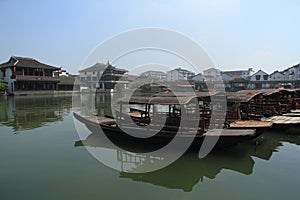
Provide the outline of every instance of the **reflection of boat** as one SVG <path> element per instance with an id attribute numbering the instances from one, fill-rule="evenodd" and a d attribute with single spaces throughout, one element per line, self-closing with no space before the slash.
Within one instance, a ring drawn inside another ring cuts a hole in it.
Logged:
<path id="1" fill-rule="evenodd" d="M 195 185 L 206 179 L 214 179 L 225 169 L 234 171 L 243 174 L 248 175 L 252 174 L 255 163 L 253 158 L 253 156 L 264 160 L 269 160 L 274 152 L 280 151 L 279 147 L 285 142 L 297 145 L 300 145 L 300 139 L 299 134 L 292 134 L 288 132 L 284 133 L 278 132 L 267 132 L 255 140 L 259 141 L 259 145 L 254 145 L 253 142 L 242 143 L 231 148 L 221 151 L 217 151 L 209 155 L 202 159 L 199 159 L 196 154 L 190 153 L 186 153 L 180 158 L 169 166 L 154 172 L 142 173 L 132 173 L 120 172 L 120 177 L 130 179 L 134 181 L 145 182 L 164 187 L 175 189 L 181 189 L 185 191 L 191 191 Z M 76 141 L 75 146 L 90 146 L 94 148 L 112 148 L 105 144 L 104 144 L 100 134 L 96 133 L 91 133 L 84 141 Z M 130 155 L 123 151 L 118 150 L 118 156 L 110 158 L 116 160 L 121 164 L 127 165 L 129 162 L 136 164 L 139 157 L 138 154 L 134 155 Z M 150 162 L 150 158 L 146 158 L 143 162 L 147 164 Z M 159 162 L 159 160 L 154 160 L 154 162 Z"/>
<path id="2" fill-rule="evenodd" d="M 228 169 L 236 171 L 240 173 L 248 175 L 252 173 L 254 162 L 250 156 L 241 151 L 231 152 L 233 151 L 217 151 L 200 160 L 196 154 L 187 152 L 180 158 L 169 166 L 154 172 L 142 173 L 132 173 L 120 172 L 120 178 L 130 178 L 136 181 L 148 182 L 157 185 L 159 185 L 170 188 L 182 189 L 185 191 L 191 191 L 194 185 L 201 181 L 206 177 L 212 179 L 216 178 L 217 174 L 221 172 L 222 169 Z M 111 162 L 118 162 L 122 169 L 133 165 L 135 170 L 138 168 L 142 169 L 152 164 L 154 165 L 165 159 L 161 157 L 159 158 L 149 156 L 145 157 L 138 153 L 129 153 L 126 151 L 116 149 L 110 144 L 103 142 L 103 135 L 96 133 L 92 133 L 84 140 L 80 140 L 75 142 L 76 147 L 84 146 L 91 147 L 94 151 L 96 148 L 105 149 L 102 153 L 106 153 L 110 150 L 117 152 L 109 155 L 117 155 L 114 157 L 110 156 Z M 126 148 L 136 152 L 142 150 L 141 148 L 128 145 Z"/>
<path id="3" fill-rule="evenodd" d="M 220 101 L 215 101 L 214 104 L 207 100 L 211 94 L 208 93 L 197 96 L 184 96 L 180 97 L 164 96 L 131 98 L 130 100 L 124 100 L 119 102 L 120 109 L 117 112 L 116 120 L 105 117 L 90 117 L 84 116 L 74 113 L 75 118 L 85 124 L 87 128 L 94 132 L 99 132 L 100 128 L 112 142 L 125 141 L 132 144 L 151 144 L 156 149 L 166 145 L 176 138 L 179 143 L 191 141 L 193 147 L 199 148 L 205 139 L 209 138 L 214 140 L 218 140 L 215 147 L 223 148 L 237 143 L 242 140 L 255 137 L 261 133 L 262 129 L 245 128 L 243 129 L 224 129 L 225 113 L 226 106 L 222 106 L 221 97 L 214 97 Z M 134 131 L 134 136 L 126 133 Z M 217 109 L 212 109 L 212 107 L 217 107 Z M 214 111 L 214 115 L 210 114 Z"/>
<path id="4" fill-rule="evenodd" d="M 254 160 L 248 155 L 239 155 L 235 153 L 235 155 L 227 155 L 219 154 L 210 155 L 200 160 L 195 154 L 186 154 L 176 161 L 170 165 L 164 168 L 154 172 L 138 174 L 132 173 L 120 172 L 120 178 L 129 178 L 135 181 L 144 182 L 169 188 L 174 189 L 181 189 L 187 192 L 192 190 L 194 186 L 199 182 L 203 182 L 206 178 L 211 179 L 215 179 L 222 170 L 226 169 L 235 171 L 246 175 L 250 175 L 253 171 L 254 164 Z"/>

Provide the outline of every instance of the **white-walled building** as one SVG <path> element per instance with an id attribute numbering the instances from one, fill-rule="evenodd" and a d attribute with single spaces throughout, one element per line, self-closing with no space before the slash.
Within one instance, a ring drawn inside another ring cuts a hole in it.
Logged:
<path id="1" fill-rule="evenodd" d="M 203 76 L 205 80 L 205 81 L 212 82 L 218 81 L 222 81 L 222 75 L 221 77 L 222 73 L 221 70 L 214 68 L 210 68 L 208 69 L 203 71 Z"/>
<path id="2" fill-rule="evenodd" d="M 211 77 L 221 76 L 221 70 L 214 68 L 210 68 L 208 69 L 203 71 L 203 76 L 213 76 Z"/>
<path id="3" fill-rule="evenodd" d="M 285 76 L 285 79 L 288 80 L 300 80 L 300 64 L 296 64 L 298 65 L 295 65 L 286 69 L 282 72 Z"/>
<path id="4" fill-rule="evenodd" d="M 226 71 L 222 71 L 222 75 L 226 74 L 227 75 L 231 76 L 233 78 L 246 78 L 252 75 L 250 74 L 253 72 L 253 68 L 248 68 L 248 70 L 240 70 Z"/>
<path id="5" fill-rule="evenodd" d="M 272 81 L 285 81 L 286 79 L 285 80 L 285 76 L 282 72 L 276 71 L 274 71 L 271 75 L 270 73 L 269 80 Z"/>
<path id="6" fill-rule="evenodd" d="M 265 72 L 261 70 L 259 70 L 250 77 L 250 81 L 268 81 L 269 75 Z"/>
<path id="7" fill-rule="evenodd" d="M 167 74 L 165 72 L 157 71 L 148 71 L 141 73 L 140 78 L 146 78 L 160 81 L 164 81 L 167 80 Z"/>
<path id="8" fill-rule="evenodd" d="M 234 78 L 234 76 L 230 76 L 229 74 L 222 74 L 222 79 L 224 82 L 228 82 L 233 80 Z"/>
<path id="9" fill-rule="evenodd" d="M 182 81 L 191 79 L 195 74 L 192 72 L 185 69 L 177 68 L 172 70 L 171 70 L 167 72 L 167 81 L 171 82 L 176 81 Z"/>
<path id="10" fill-rule="evenodd" d="M 96 63 L 96 64 L 92 66 L 79 71 L 79 78 L 81 82 L 86 84 L 82 87 L 84 88 L 88 87 L 92 92 L 93 92 L 97 90 L 102 91 L 106 91 L 111 92 L 114 90 L 114 86 L 118 83 L 119 84 L 123 84 L 125 88 L 127 84 L 128 86 L 128 82 L 124 76 L 127 76 L 127 70 L 122 69 L 114 67 L 108 62 L 107 63 L 107 64 L 100 63 Z"/>
<path id="11" fill-rule="evenodd" d="M 8 84 L 8 93 L 14 94 L 17 91 L 22 91 L 45 90 L 58 90 L 57 84 L 60 82 L 59 78 L 53 76 L 54 72 L 60 70 L 60 67 L 56 67 L 46 64 L 40 62 L 32 58 L 20 57 L 16 56 L 12 56 L 7 62 L 0 64 L 0 79 Z"/>
<path id="12" fill-rule="evenodd" d="M 249 86 L 248 84 L 249 89 L 266 89 L 270 88 L 270 84 L 268 83 L 269 79 L 269 75 L 265 72 L 261 70 L 258 71 L 251 76 L 250 79 Z"/>

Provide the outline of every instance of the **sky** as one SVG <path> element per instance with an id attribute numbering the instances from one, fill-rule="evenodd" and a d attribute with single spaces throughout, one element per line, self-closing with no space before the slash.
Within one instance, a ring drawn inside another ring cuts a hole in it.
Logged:
<path id="1" fill-rule="evenodd" d="M 217 68 L 224 70 L 247 69 L 251 67 L 256 71 L 261 69 L 269 73 L 275 70 L 281 70 L 300 62 L 300 22 L 299 17 L 300 1 L 262 0 L 197 0 L 177 1 L 167 0 L 163 1 L 155 0 L 128 0 L 124 1 L 102 0 L 47 0 L 0 0 L 0 63 L 5 62 L 13 55 L 17 56 L 32 57 L 42 62 L 61 67 L 74 74 L 78 73 L 78 69 L 84 67 L 85 60 L 96 47 L 111 37 L 130 30 L 147 27 L 155 27 L 164 29 L 173 30 L 190 38 L 201 46 L 207 53 Z M 126 68 L 131 63 L 119 62 L 117 67 Z M 98 61 L 104 63 L 108 61 L 103 59 Z M 177 64 L 185 68 L 184 63 Z"/>

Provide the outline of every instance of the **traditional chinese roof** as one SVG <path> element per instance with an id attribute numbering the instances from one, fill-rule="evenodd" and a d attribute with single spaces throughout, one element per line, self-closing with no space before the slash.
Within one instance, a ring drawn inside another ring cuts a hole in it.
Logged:
<path id="1" fill-rule="evenodd" d="M 123 71 L 124 73 L 128 71 L 127 70 L 114 67 L 108 62 L 107 64 L 101 63 L 97 63 L 90 67 L 88 67 L 79 71 L 80 72 L 98 72 L 111 69 L 119 71 Z"/>
<path id="2" fill-rule="evenodd" d="M 59 69 L 61 68 L 57 67 L 42 63 L 32 58 L 28 58 L 22 57 L 12 56 L 7 62 L 0 64 L 0 68 L 16 67 L 36 68 L 43 69 L 49 69 L 54 71 Z"/>

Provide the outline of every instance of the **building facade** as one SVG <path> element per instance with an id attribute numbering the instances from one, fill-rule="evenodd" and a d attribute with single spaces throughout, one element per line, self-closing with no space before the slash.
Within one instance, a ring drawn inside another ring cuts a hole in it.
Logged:
<path id="1" fill-rule="evenodd" d="M 167 72 L 167 81 L 171 82 L 180 81 L 184 81 L 192 79 L 192 78 L 195 74 L 192 72 L 188 70 L 180 68 L 176 68 L 176 69 L 171 70 Z"/>
<path id="2" fill-rule="evenodd" d="M 250 79 L 249 86 L 248 84 L 249 89 L 266 89 L 270 88 L 270 85 L 268 81 L 269 81 L 269 75 L 265 72 L 261 70 L 258 71 L 251 76 Z"/>
<path id="3" fill-rule="evenodd" d="M 276 71 L 274 71 L 274 72 L 270 74 L 269 79 L 271 81 L 285 81 L 286 80 L 285 76 L 282 72 Z"/>
<path id="4" fill-rule="evenodd" d="M 248 70 L 240 70 L 226 71 L 222 71 L 222 75 L 226 74 L 227 75 L 232 77 L 233 79 L 238 78 L 245 78 L 250 77 L 252 72 L 253 72 L 253 68 L 248 68 Z"/>
<path id="5" fill-rule="evenodd" d="M 128 83 L 126 79 L 127 74 L 127 70 L 122 69 L 114 67 L 108 61 L 107 64 L 100 63 L 96 63 L 96 64 L 92 66 L 79 71 L 79 78 L 82 84 L 82 88 L 87 88 L 93 92 L 97 91 L 96 90 L 100 91 L 104 91 L 111 92 L 113 91 L 116 84 L 124 85 L 124 89 Z"/>
<path id="6" fill-rule="evenodd" d="M 56 67 L 46 64 L 42 63 L 32 58 L 28 58 L 12 56 L 7 62 L 0 64 L 0 79 L 8 84 L 8 93 L 13 93 L 16 91 L 20 91 L 43 90 L 57 90 L 57 85 L 60 78 L 52 76 L 54 72 L 60 70 L 60 67 Z"/>
<path id="7" fill-rule="evenodd" d="M 147 78 L 153 80 L 162 81 L 166 81 L 167 79 L 167 74 L 165 72 L 157 71 L 147 71 L 142 73 L 141 72 L 140 78 Z"/>

